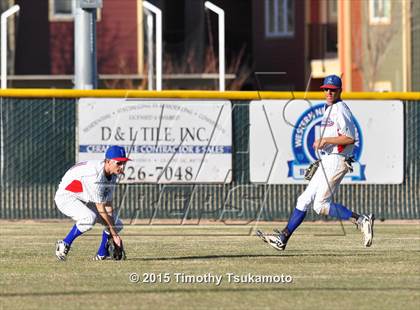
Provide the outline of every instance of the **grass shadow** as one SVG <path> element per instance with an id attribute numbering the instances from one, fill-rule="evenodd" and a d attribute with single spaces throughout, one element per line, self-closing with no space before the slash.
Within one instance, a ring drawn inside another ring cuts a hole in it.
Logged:
<path id="1" fill-rule="evenodd" d="M 278 284 L 274 287 L 255 287 L 257 286 L 249 287 L 225 287 L 225 286 L 206 288 L 190 288 L 168 289 L 156 288 L 158 289 L 134 289 L 141 287 L 134 283 L 132 285 L 133 289 L 117 290 L 103 290 L 81 291 L 53 292 L 39 292 L 17 293 L 4 293 L 0 294 L 0 297 L 45 297 L 70 296 L 75 295 L 75 296 L 98 295 L 110 294 L 114 295 L 135 294 L 145 295 L 150 294 L 162 294 L 173 293 L 177 294 L 182 293 L 218 293 L 235 292 L 239 293 L 244 292 L 275 292 L 280 290 L 289 291 L 300 291 L 304 292 L 317 291 L 346 291 L 359 292 L 370 291 L 374 292 L 403 291 L 412 291 L 416 292 L 420 289 L 417 287 L 389 287 L 385 288 L 371 287 L 360 287 L 356 288 L 342 287 L 296 287 L 293 283 L 287 284 Z"/>
<path id="2" fill-rule="evenodd" d="M 282 257 L 343 257 L 370 256 L 381 255 L 378 253 L 356 253 L 352 254 L 344 253 L 289 253 L 291 252 L 285 253 L 280 252 L 277 254 L 232 254 L 210 255 L 202 255 L 186 256 L 164 257 L 130 257 L 126 259 L 129 261 L 159 261 L 182 260 L 191 260 L 214 259 L 218 259 L 241 258 L 259 258 Z"/>

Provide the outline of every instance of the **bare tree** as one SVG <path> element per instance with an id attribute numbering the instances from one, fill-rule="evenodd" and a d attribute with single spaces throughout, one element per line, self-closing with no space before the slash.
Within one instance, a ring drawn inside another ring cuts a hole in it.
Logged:
<path id="1" fill-rule="evenodd" d="M 181 57 L 170 55 L 168 54 L 164 55 L 164 70 L 165 74 L 169 74 L 210 73 L 217 73 L 218 71 L 219 60 L 216 54 L 213 33 L 210 26 L 211 24 L 209 14 L 206 14 L 207 23 L 207 34 L 208 38 L 207 47 L 205 48 L 203 58 L 204 58 L 203 65 L 198 61 L 199 57 L 197 51 L 201 49 L 193 44 L 188 50 L 183 53 Z M 240 90 L 251 74 L 252 70 L 248 64 L 249 60 L 245 56 L 246 47 L 244 44 L 239 51 L 240 52 L 232 51 L 229 58 L 230 60 L 226 65 L 226 72 L 236 75 L 235 79 L 227 85 L 227 89 L 232 90 Z M 207 88 L 218 89 L 218 80 L 215 78 L 213 86 L 209 85 L 205 86 L 199 85 L 200 89 Z"/>
<path id="2" fill-rule="evenodd" d="M 165 74 L 182 74 L 205 73 L 218 73 L 218 59 L 214 52 L 212 47 L 208 46 L 205 51 L 204 56 L 204 67 L 201 68 L 200 64 L 196 63 L 195 50 L 192 48 L 184 53 L 184 54 L 181 58 L 167 54 L 164 55 L 164 70 Z M 230 61 L 227 65 L 226 72 L 236 75 L 235 79 L 228 85 L 228 90 L 240 90 L 252 72 L 251 68 L 248 66 L 247 61 L 244 59 L 245 49 L 244 45 L 238 53 L 233 53 Z M 214 86 L 210 88 L 218 89 L 217 79 L 215 79 Z M 200 89 L 203 89 L 203 85 L 199 85 Z"/>
<path id="3" fill-rule="evenodd" d="M 401 12 L 397 10 L 394 10 L 390 23 L 369 25 L 368 2 L 366 2 L 362 12 L 362 20 L 366 23 L 360 27 L 355 28 L 361 30 L 352 32 L 352 42 L 361 42 L 361 46 L 358 47 L 355 58 L 355 63 L 358 69 L 362 72 L 365 84 L 368 85 L 369 91 L 373 91 L 381 68 L 386 55 L 392 45 L 392 41 L 401 29 Z"/>

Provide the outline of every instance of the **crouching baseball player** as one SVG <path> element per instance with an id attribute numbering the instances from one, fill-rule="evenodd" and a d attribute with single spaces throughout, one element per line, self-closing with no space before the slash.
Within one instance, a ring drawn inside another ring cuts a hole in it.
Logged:
<path id="1" fill-rule="evenodd" d="M 321 123 L 321 138 L 316 140 L 313 146 L 320 156 L 319 168 L 315 171 L 305 191 L 301 194 L 285 228 L 281 231 L 276 230 L 276 234 L 266 234 L 261 231 L 256 231 L 259 237 L 277 250 L 284 250 L 290 237 L 303 221 L 311 205 L 317 214 L 326 215 L 343 220 L 349 220 L 356 224 L 363 234 L 363 246 L 368 247 L 372 246 L 373 235 L 374 215 L 361 215 L 351 211 L 346 207 L 332 201 L 333 194 L 346 174 L 351 168 L 351 164 L 355 139 L 355 126 L 352 114 L 347 105 L 341 100 L 342 82 L 339 76 L 331 75 L 325 78 L 322 86 L 326 99 L 325 111 Z"/>
<path id="2" fill-rule="evenodd" d="M 112 146 L 106 151 L 104 160 L 92 160 L 77 163 L 66 172 L 61 181 L 55 196 L 55 202 L 58 208 L 62 213 L 71 218 L 76 222 L 66 237 L 62 240 L 57 241 L 56 246 L 56 255 L 59 260 L 65 260 L 73 242 L 77 237 L 90 230 L 97 221 L 106 227 L 103 232 L 100 245 L 94 260 L 102 260 L 110 258 L 110 247 L 114 249 L 113 258 L 118 260 L 126 258 L 121 239 L 118 233 L 122 230 L 123 224 L 115 215 L 111 203 L 113 193 L 118 175 L 123 173 L 124 166 L 128 160 L 124 148 L 117 146 Z"/>

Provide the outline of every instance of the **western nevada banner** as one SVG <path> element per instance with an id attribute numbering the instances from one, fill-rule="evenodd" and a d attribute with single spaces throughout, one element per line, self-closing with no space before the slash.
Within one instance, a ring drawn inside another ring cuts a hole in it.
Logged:
<path id="1" fill-rule="evenodd" d="M 218 183 L 231 182 L 232 154 L 231 105 L 230 101 L 206 101 L 150 100 L 107 98 L 103 99 L 93 98 L 83 98 L 78 101 L 78 161 L 93 159 L 103 159 L 105 150 L 112 145 L 119 145 L 124 147 L 132 160 L 126 165 L 124 178 L 120 181 L 124 183 Z"/>
<path id="2" fill-rule="evenodd" d="M 304 172 L 310 163 L 317 159 L 316 153 L 312 147 L 314 140 L 320 137 L 320 125 L 324 109 L 324 103 L 320 101 L 298 100 L 264 100 L 250 102 L 250 176 L 251 182 L 273 184 L 286 184 L 305 183 Z M 345 101 L 353 113 L 356 130 L 356 138 L 354 154 L 353 172 L 346 174 L 342 183 L 375 184 L 399 184 L 403 182 L 404 148 L 404 136 L 403 103 L 399 101 L 350 100 Z"/>

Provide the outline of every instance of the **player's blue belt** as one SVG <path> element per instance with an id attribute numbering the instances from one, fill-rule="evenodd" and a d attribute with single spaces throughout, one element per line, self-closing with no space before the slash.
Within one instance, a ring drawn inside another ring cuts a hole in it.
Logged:
<path id="1" fill-rule="evenodd" d="M 319 154 L 322 155 L 337 155 L 347 157 L 343 154 L 335 153 L 328 153 L 324 151 L 319 151 Z"/>

